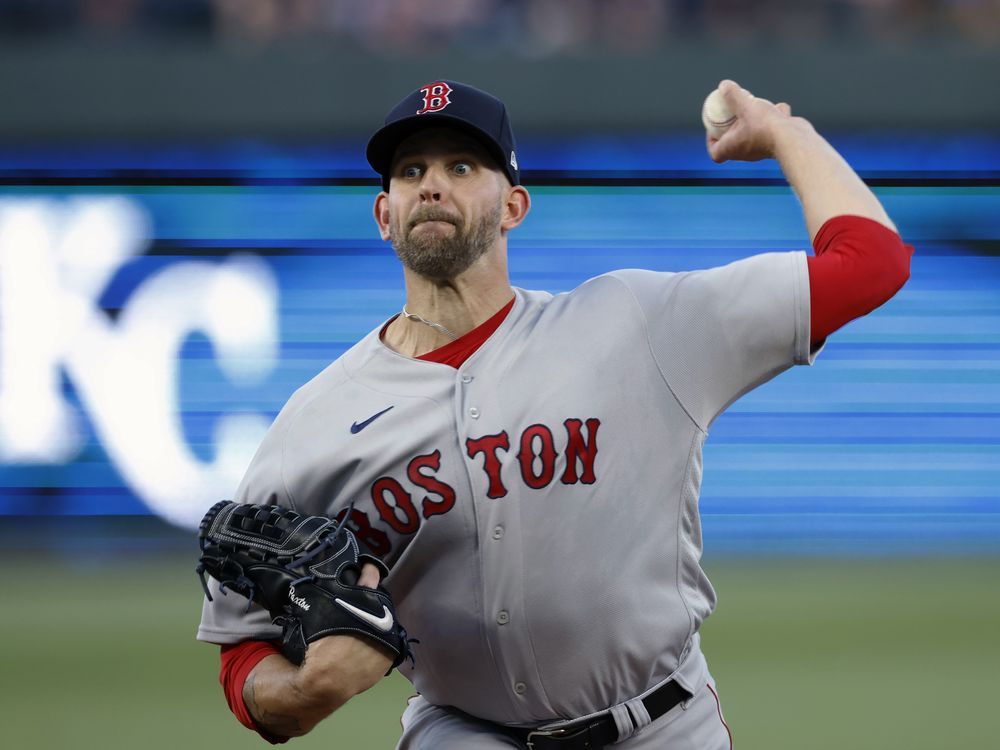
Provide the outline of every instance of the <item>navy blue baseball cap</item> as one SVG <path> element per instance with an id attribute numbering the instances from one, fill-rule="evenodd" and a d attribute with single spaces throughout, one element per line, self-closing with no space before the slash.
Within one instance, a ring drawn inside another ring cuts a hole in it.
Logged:
<path id="1" fill-rule="evenodd" d="M 514 186 L 520 184 L 515 142 L 506 106 L 497 98 L 472 86 L 452 81 L 440 80 L 422 86 L 398 103 L 385 118 L 383 127 L 371 137 L 366 150 L 367 159 L 376 172 L 381 175 L 383 190 L 389 191 L 392 161 L 398 144 L 421 129 L 436 126 L 456 127 L 469 133 L 477 139 L 495 159 Z"/>

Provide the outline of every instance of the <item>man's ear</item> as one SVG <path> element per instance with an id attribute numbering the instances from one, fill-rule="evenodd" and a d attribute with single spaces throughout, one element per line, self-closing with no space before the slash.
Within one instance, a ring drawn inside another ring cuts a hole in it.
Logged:
<path id="1" fill-rule="evenodd" d="M 531 201 L 529 193 L 523 186 L 518 185 L 509 187 L 503 206 L 501 226 L 501 231 L 508 231 L 520 225 L 529 212 Z"/>
<path id="2" fill-rule="evenodd" d="M 379 228 L 380 236 L 383 241 L 390 241 L 390 225 L 389 206 L 388 201 L 389 197 L 387 192 L 381 191 L 375 200 L 373 210 L 374 218 Z"/>

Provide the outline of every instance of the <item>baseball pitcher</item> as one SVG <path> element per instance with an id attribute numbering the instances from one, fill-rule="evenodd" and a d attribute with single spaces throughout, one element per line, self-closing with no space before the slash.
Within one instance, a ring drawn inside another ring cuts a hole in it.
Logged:
<path id="1" fill-rule="evenodd" d="M 383 182 L 373 208 L 378 233 L 393 246 L 402 264 L 406 305 L 293 395 L 268 432 L 232 501 L 210 509 L 200 530 L 207 597 L 197 638 L 222 646 L 222 681 L 230 706 L 240 721 L 274 743 L 304 733 L 396 667 L 417 690 L 404 712 L 400 750 L 504 749 L 731 749 L 731 738 L 698 634 L 717 598 L 700 565 L 702 545 L 698 506 L 704 440 L 713 421 L 735 399 L 794 365 L 810 365 L 834 330 L 887 301 L 908 279 L 911 252 L 874 195 L 809 122 L 727 80 L 719 88 L 735 119 L 721 137 L 706 140 L 714 161 L 776 159 L 800 200 L 814 252 L 763 253 L 719 268 L 680 273 L 622 270 L 599 276 L 564 295 L 511 287 L 506 245 L 531 208 L 508 112 L 501 100 L 470 86 L 445 79 L 424 84 L 393 107 L 367 146 L 367 158 Z"/>

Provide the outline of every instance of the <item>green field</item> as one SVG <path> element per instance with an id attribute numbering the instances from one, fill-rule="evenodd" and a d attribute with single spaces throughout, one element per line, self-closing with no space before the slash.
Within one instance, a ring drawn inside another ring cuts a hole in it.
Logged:
<path id="1" fill-rule="evenodd" d="M 1000 691 L 1000 558 L 969 560 L 713 560 L 707 566 L 720 595 L 720 606 L 704 630 L 704 645 L 740 750 L 793 748 L 942 750 L 997 747 L 994 711 Z M 125 575 L 100 562 L 33 565 L 4 559 L 1 589 L 4 615 L 0 629 L 0 702 L 5 748 L 139 748 L 143 750 L 260 747 L 267 746 L 231 718 L 217 682 L 216 648 L 193 641 L 201 599 L 191 557 L 142 562 Z M 311 735 L 291 744 L 301 748 L 391 748 L 399 733 L 398 719 L 411 686 L 395 675 L 350 704 Z"/>

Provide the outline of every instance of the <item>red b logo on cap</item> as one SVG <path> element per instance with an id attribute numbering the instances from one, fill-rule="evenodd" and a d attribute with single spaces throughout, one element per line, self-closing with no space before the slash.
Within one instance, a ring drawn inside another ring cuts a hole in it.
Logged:
<path id="1" fill-rule="evenodd" d="M 451 87 L 443 81 L 428 84 L 420 89 L 424 96 L 423 102 L 424 106 L 415 113 L 418 115 L 442 110 L 451 103 L 449 96 L 452 91 Z"/>

